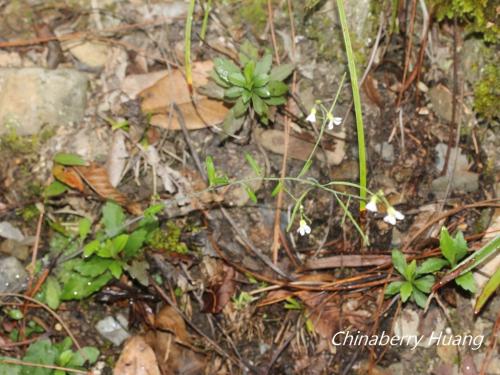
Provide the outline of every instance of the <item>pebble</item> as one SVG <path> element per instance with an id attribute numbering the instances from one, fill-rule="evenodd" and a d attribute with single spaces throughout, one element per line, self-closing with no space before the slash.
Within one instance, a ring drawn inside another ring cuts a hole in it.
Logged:
<path id="1" fill-rule="evenodd" d="M 119 316 L 116 318 L 112 316 L 109 316 L 97 322 L 96 327 L 97 331 L 105 338 L 110 341 L 116 346 L 121 345 L 130 335 L 126 328 L 126 324 L 122 324 L 127 322 L 125 317 Z"/>
<path id="2" fill-rule="evenodd" d="M 28 276 L 26 271 L 24 267 L 19 260 L 12 256 L 6 258 L 0 259 L 0 292 L 5 293 L 15 293 L 21 291 L 26 285 L 27 280 Z"/>

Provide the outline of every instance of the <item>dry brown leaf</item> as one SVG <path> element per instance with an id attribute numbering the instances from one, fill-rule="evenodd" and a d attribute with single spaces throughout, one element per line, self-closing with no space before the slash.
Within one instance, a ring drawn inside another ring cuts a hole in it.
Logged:
<path id="1" fill-rule="evenodd" d="M 110 199 L 123 206 L 131 213 L 135 215 L 138 215 L 142 214 L 142 210 L 139 204 L 134 202 L 130 202 L 125 195 L 112 186 L 110 182 L 105 168 L 95 164 L 91 164 L 90 166 L 75 166 L 73 167 L 84 181 L 100 196 L 105 199 Z"/>
<path id="2" fill-rule="evenodd" d="M 74 189 L 78 190 L 82 193 L 84 190 L 84 184 L 81 178 L 77 172 L 71 167 L 67 167 L 57 164 L 53 166 L 52 172 L 53 176 L 58 180 Z"/>
<path id="3" fill-rule="evenodd" d="M 223 266 L 224 274 L 222 280 L 218 281 L 212 285 L 210 287 L 204 294 L 203 297 L 204 305 L 201 312 L 212 313 L 217 313 L 221 312 L 226 305 L 234 294 L 236 286 L 234 279 L 235 275 L 235 270 L 231 267 L 225 265 Z"/>
<path id="4" fill-rule="evenodd" d="M 173 110 L 172 104 L 176 103 L 183 115 L 187 129 L 193 130 L 215 125 L 223 121 L 228 111 L 228 109 L 222 101 L 210 99 L 207 97 L 196 93 L 196 89 L 206 84 L 208 81 L 209 74 L 213 67 L 212 61 L 202 61 L 193 64 L 193 82 L 195 90 L 193 97 L 196 107 L 192 105 L 192 100 L 190 94 L 184 75 L 180 70 L 176 69 L 165 77 L 161 79 L 153 86 L 143 91 L 139 94 L 142 100 L 142 110 L 146 113 L 153 113 L 151 120 L 152 125 L 158 126 L 174 130 L 180 130 L 181 128 L 175 112 L 169 112 Z"/>
<path id="5" fill-rule="evenodd" d="M 146 342 L 142 336 L 133 336 L 126 344 L 117 362 L 113 371 L 114 375 L 161 375 L 155 354 L 153 350 Z"/>

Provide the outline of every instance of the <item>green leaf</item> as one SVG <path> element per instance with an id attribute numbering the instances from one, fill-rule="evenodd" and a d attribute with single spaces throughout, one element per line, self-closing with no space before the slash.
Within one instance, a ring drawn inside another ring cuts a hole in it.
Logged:
<path id="1" fill-rule="evenodd" d="M 286 101 L 285 97 L 281 96 L 275 96 L 277 97 L 272 97 L 264 99 L 264 101 L 266 104 L 275 106 L 285 104 L 286 102 Z"/>
<path id="2" fill-rule="evenodd" d="M 210 78 L 212 78 L 215 83 L 220 86 L 224 88 L 229 88 L 230 86 L 230 85 L 227 80 L 222 79 L 216 71 L 215 70 L 210 73 Z"/>
<path id="3" fill-rule="evenodd" d="M 224 91 L 224 96 L 230 99 L 235 99 L 239 97 L 244 93 L 245 89 L 242 88 L 237 86 L 234 86 Z"/>
<path id="4" fill-rule="evenodd" d="M 400 288 L 400 291 L 401 299 L 403 303 L 407 301 L 411 295 L 413 291 L 413 287 L 411 283 L 408 281 L 404 281 L 406 282 L 403 282 Z"/>
<path id="5" fill-rule="evenodd" d="M 101 244 L 99 240 L 93 240 L 85 245 L 83 249 L 83 252 L 85 257 L 89 257 L 93 254 L 98 251 L 101 246 Z"/>
<path id="6" fill-rule="evenodd" d="M 246 89 L 245 88 L 241 97 L 243 104 L 248 104 L 248 103 L 251 98 L 252 93 L 248 90 Z"/>
<path id="7" fill-rule="evenodd" d="M 125 247 L 128 241 L 129 237 L 129 235 L 125 234 L 123 234 L 116 237 L 112 240 L 112 257 L 114 257 L 120 253 Z"/>
<path id="8" fill-rule="evenodd" d="M 254 91 L 259 97 L 264 98 L 268 98 L 272 95 L 271 94 L 267 86 L 263 86 L 265 87 L 262 87 L 254 89 Z"/>
<path id="9" fill-rule="evenodd" d="M 269 81 L 269 76 L 266 74 L 255 75 L 254 79 L 253 84 L 254 82 L 254 87 L 259 88 L 260 88 L 266 85 Z"/>
<path id="10" fill-rule="evenodd" d="M 78 229 L 79 237 L 80 242 L 83 242 L 87 236 L 90 231 L 92 222 L 91 221 L 91 220 L 85 217 L 79 221 L 79 225 Z"/>
<path id="11" fill-rule="evenodd" d="M 27 350 L 25 355 L 22 360 L 26 362 L 48 365 L 54 365 L 58 356 L 57 350 L 51 343 L 48 339 L 41 339 L 31 344 Z M 53 370 L 45 368 L 37 367 L 23 366 L 21 373 L 23 375 L 51 375 Z"/>
<path id="12" fill-rule="evenodd" d="M 251 43 L 247 40 L 245 40 L 245 41 L 240 47 L 239 55 L 239 59 L 241 64 L 244 65 L 250 60 L 257 60 L 258 56 L 258 49 Z"/>
<path id="13" fill-rule="evenodd" d="M 413 280 L 416 270 L 416 261 L 414 258 L 407 267 L 404 275 L 407 280 Z"/>
<path id="14" fill-rule="evenodd" d="M 61 182 L 55 180 L 48 186 L 44 189 L 43 196 L 47 198 L 48 198 L 60 195 L 67 191 L 69 187 Z"/>
<path id="15" fill-rule="evenodd" d="M 75 367 L 79 367 L 83 366 L 87 361 L 89 365 L 93 365 L 97 360 L 100 354 L 99 350 L 96 347 L 86 346 L 74 353 L 74 354 L 71 360 L 68 364 L 68 366 Z"/>
<path id="16" fill-rule="evenodd" d="M 73 350 L 68 349 L 68 350 L 63 351 L 59 356 L 57 360 L 57 364 L 60 366 L 66 366 L 71 360 L 74 354 L 72 351 Z"/>
<path id="17" fill-rule="evenodd" d="M 423 293 L 419 290 L 414 288 L 412 296 L 415 302 L 419 307 L 424 308 L 425 308 L 427 301 L 428 298 L 426 294 Z"/>
<path id="18" fill-rule="evenodd" d="M 245 77 L 242 73 L 238 72 L 236 73 L 230 73 L 228 77 L 230 83 L 236 86 L 241 87 L 246 87 L 246 81 Z"/>
<path id="19" fill-rule="evenodd" d="M 477 299 L 476 304 L 474 309 L 476 314 L 480 311 L 486 302 L 495 292 L 500 286 L 500 267 L 496 271 L 486 284 L 483 289 L 481 293 Z"/>
<path id="20" fill-rule="evenodd" d="M 239 73 L 241 72 L 240 68 L 233 63 L 233 62 L 227 59 L 221 58 L 218 58 L 214 59 L 214 68 L 218 75 L 223 81 L 228 82 L 229 82 L 229 75 L 235 73 Z"/>
<path id="21" fill-rule="evenodd" d="M 245 152 L 245 158 L 248 163 L 254 172 L 257 176 L 262 176 L 262 171 L 260 167 L 254 158 L 247 152 Z"/>
<path id="22" fill-rule="evenodd" d="M 425 274 L 434 273 L 440 270 L 449 264 L 448 261 L 442 258 L 432 257 L 434 258 L 429 258 L 422 263 L 418 268 L 417 266 L 416 275 L 418 275 L 416 276 Z"/>
<path id="23" fill-rule="evenodd" d="M 106 235 L 110 236 L 119 234 L 123 229 L 123 225 L 125 221 L 125 216 L 122 208 L 117 204 L 111 201 L 107 201 L 103 208 L 102 213 L 103 211 L 102 221 L 106 230 Z"/>
<path id="24" fill-rule="evenodd" d="M 119 279 L 122 274 L 123 270 L 123 269 L 120 262 L 118 261 L 113 261 L 109 266 L 108 268 L 113 276 L 117 279 Z"/>
<path id="25" fill-rule="evenodd" d="M 401 275 L 405 276 L 407 265 L 407 263 L 405 257 L 401 251 L 397 250 L 393 250 L 392 253 L 392 262 L 394 267 Z"/>
<path id="26" fill-rule="evenodd" d="M 24 315 L 21 310 L 17 309 L 11 309 L 7 311 L 7 314 L 11 319 L 16 320 L 20 320 L 24 318 Z"/>
<path id="27" fill-rule="evenodd" d="M 148 207 L 144 212 L 144 216 L 147 217 L 156 217 L 156 213 L 157 214 L 164 210 L 165 206 L 165 204 L 163 203 L 157 203 L 159 204 L 154 204 Z"/>
<path id="28" fill-rule="evenodd" d="M 414 284 L 416 288 L 425 293 L 430 293 L 435 280 L 434 276 L 430 275 L 428 275 L 414 281 Z"/>
<path id="29" fill-rule="evenodd" d="M 253 86 L 253 80 L 255 65 L 255 61 L 251 60 L 252 61 L 247 62 L 244 67 L 244 75 L 246 83 L 249 88 Z"/>
<path id="30" fill-rule="evenodd" d="M 287 93 L 288 91 L 288 85 L 280 81 L 277 81 L 271 80 L 268 85 L 269 91 L 271 96 L 281 96 Z"/>
<path id="31" fill-rule="evenodd" d="M 67 153 L 59 153 L 54 156 L 54 161 L 59 164 L 69 166 L 81 166 L 86 165 L 85 161 L 78 155 L 77 154 Z"/>
<path id="32" fill-rule="evenodd" d="M 207 156 L 205 162 L 206 169 L 207 173 L 207 177 L 209 182 L 209 185 L 210 187 L 215 185 L 216 174 L 215 169 L 215 168 L 212 157 L 211 156 Z"/>
<path id="33" fill-rule="evenodd" d="M 245 190 L 248 196 L 253 203 L 257 203 L 257 198 L 255 194 L 251 188 L 247 185 L 245 185 Z"/>
<path id="34" fill-rule="evenodd" d="M 92 278 L 96 277 L 102 274 L 107 270 L 109 266 L 114 260 L 107 258 L 103 258 L 95 255 L 87 259 L 86 259 L 75 266 L 75 270 L 84 276 Z"/>
<path id="35" fill-rule="evenodd" d="M 255 76 L 266 74 L 271 70 L 272 62 L 272 54 L 268 53 L 266 53 L 258 62 L 256 65 L 254 73 Z"/>
<path id="36" fill-rule="evenodd" d="M 112 279 L 113 277 L 110 272 L 106 272 L 96 278 L 89 278 L 74 272 L 70 276 L 65 284 L 64 283 L 63 290 L 61 296 L 61 300 L 80 300 L 89 296 L 94 293 L 98 291 Z"/>
<path id="37" fill-rule="evenodd" d="M 387 287 L 385 291 L 385 295 L 390 296 L 394 295 L 398 293 L 399 293 L 401 287 L 403 283 L 402 281 L 394 281 L 387 285 Z"/>
<path id="38" fill-rule="evenodd" d="M 282 190 L 284 185 L 283 186 L 283 181 L 279 181 L 276 185 L 271 193 L 271 196 L 274 197 Z"/>
<path id="39" fill-rule="evenodd" d="M 45 282 L 45 301 L 51 309 L 55 310 L 59 307 L 60 303 L 60 297 L 62 292 L 61 287 L 59 283 L 56 278 L 52 276 L 48 276 Z"/>
<path id="40" fill-rule="evenodd" d="M 456 253 L 454 247 L 454 242 L 448 231 L 446 227 L 442 227 L 440 235 L 440 248 L 443 255 L 449 262 L 452 267 L 456 266 Z"/>
<path id="41" fill-rule="evenodd" d="M 261 116 L 265 113 L 266 109 L 267 109 L 265 104 L 259 96 L 254 93 L 253 95 L 252 93 L 252 104 L 255 111 L 259 116 Z"/>
<path id="42" fill-rule="evenodd" d="M 286 79 L 293 71 L 295 67 L 291 64 L 281 64 L 281 65 L 273 67 L 270 73 L 270 79 L 274 81 L 282 81 Z"/>
<path id="43" fill-rule="evenodd" d="M 235 118 L 238 118 L 244 115 L 246 112 L 248 108 L 249 103 L 250 102 L 244 103 L 242 98 L 238 99 L 234 106 L 232 108 L 234 115 Z"/>
<path id="44" fill-rule="evenodd" d="M 21 373 L 22 367 L 18 365 L 13 365 L 9 364 L 1 363 L 1 360 L 5 360 L 14 359 L 16 358 L 12 358 L 0 356 L 0 375 L 20 375 Z"/>
<path id="45" fill-rule="evenodd" d="M 474 279 L 472 272 L 468 272 L 460 276 L 455 279 L 456 284 L 460 286 L 463 289 L 472 293 L 476 293 L 476 287 Z"/>
<path id="46" fill-rule="evenodd" d="M 455 235 L 454 241 L 454 245 L 456 256 L 456 261 L 459 261 L 467 255 L 468 251 L 468 246 L 466 241 L 461 231 L 457 231 L 459 232 Z"/>
<path id="47" fill-rule="evenodd" d="M 130 258 L 137 256 L 139 251 L 142 247 L 145 241 L 148 232 L 145 228 L 141 228 L 131 233 L 126 244 L 124 248 L 124 253 L 125 257 Z"/>

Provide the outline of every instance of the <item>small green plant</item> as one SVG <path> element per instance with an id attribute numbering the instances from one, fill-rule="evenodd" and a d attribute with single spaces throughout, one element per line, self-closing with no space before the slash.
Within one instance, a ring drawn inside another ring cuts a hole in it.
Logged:
<path id="1" fill-rule="evenodd" d="M 392 250 L 392 263 L 397 272 L 403 277 L 404 281 L 395 281 L 390 283 L 387 287 L 385 293 L 388 297 L 399 293 L 403 303 L 409 300 L 413 301 L 419 306 L 424 308 L 426 304 L 428 295 L 436 279 L 432 274 L 444 267 L 447 263 L 443 258 L 429 258 L 417 267 L 417 263 L 414 259 L 408 264 L 403 253 L 398 250 Z"/>
<path id="2" fill-rule="evenodd" d="M 456 232 L 455 238 L 451 237 L 446 227 L 442 227 L 440 235 L 440 248 L 442 254 L 447 261 L 449 267 L 452 268 L 456 267 L 459 262 L 467 255 L 468 251 L 467 243 L 461 231 Z M 463 289 L 470 292 L 475 293 L 476 289 L 473 276 L 471 271 L 468 271 L 455 279 L 455 283 Z"/>
<path id="3" fill-rule="evenodd" d="M 272 55 L 267 51 L 259 61 L 257 50 L 248 44 L 240 51 L 239 58 L 240 67 L 226 58 L 215 58 L 214 63 L 214 69 L 211 76 L 216 83 L 224 89 L 224 100 L 234 103 L 225 120 L 223 126 L 225 131 L 230 134 L 236 133 L 241 127 L 247 115 L 254 119 L 256 114 L 261 123 L 267 125 L 269 120 L 269 107 L 281 105 L 286 102 L 285 96 L 288 91 L 288 86 L 283 81 L 293 72 L 293 65 L 287 63 L 272 68 Z"/>
<path id="4" fill-rule="evenodd" d="M 232 300 L 234 306 L 236 310 L 243 310 L 253 302 L 256 298 L 251 295 L 250 293 L 242 291 L 237 297 L 233 297 Z"/>
<path id="5" fill-rule="evenodd" d="M 27 350 L 25 355 L 22 359 L 23 362 L 48 366 L 55 366 L 69 368 L 84 371 L 86 365 L 91 365 L 96 362 L 100 354 L 97 348 L 88 346 L 76 351 L 72 351 L 72 340 L 67 336 L 64 340 L 58 343 L 53 343 L 47 339 L 42 339 L 32 343 Z M 14 358 L 4 357 L 0 357 L 0 375 L 60 375 L 73 374 L 64 370 L 30 366 L 7 363 L 9 360 L 18 361 Z"/>

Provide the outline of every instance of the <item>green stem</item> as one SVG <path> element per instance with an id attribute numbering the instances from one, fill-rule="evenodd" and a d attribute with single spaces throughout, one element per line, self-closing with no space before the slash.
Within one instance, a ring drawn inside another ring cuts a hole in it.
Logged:
<path id="1" fill-rule="evenodd" d="M 211 11 L 211 6 L 212 0 L 209 0 L 206 2 L 204 16 L 201 28 L 200 34 L 200 38 L 201 40 L 205 40 L 206 33 L 207 29 L 209 15 Z"/>
<path id="2" fill-rule="evenodd" d="M 364 133 L 360 95 L 354 56 L 350 39 L 344 7 L 343 0 L 337 0 L 337 5 L 346 51 L 348 62 L 348 67 L 350 73 L 356 119 L 358 143 L 360 181 L 360 194 L 361 198 L 360 205 L 360 211 L 364 211 L 366 203 L 366 188 L 367 184 L 366 179 L 366 157 Z"/>
<path id="3" fill-rule="evenodd" d="M 186 79 L 189 86 L 190 90 L 192 90 L 192 77 L 191 54 L 191 39 L 193 18 L 195 6 L 195 0 L 190 0 L 186 21 L 185 28 L 185 69 Z"/>

